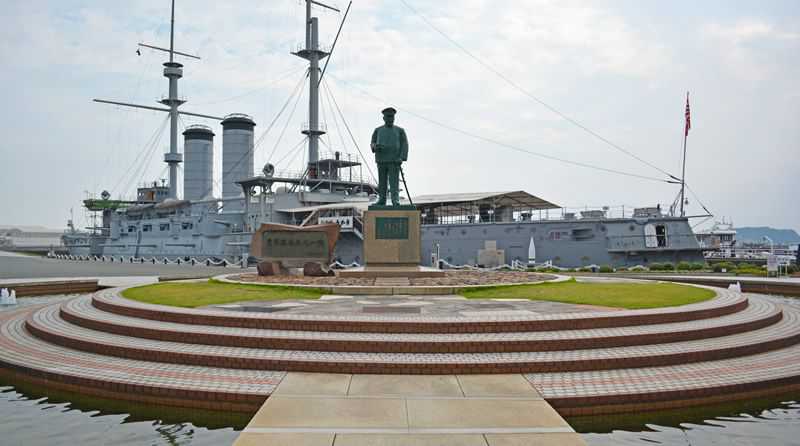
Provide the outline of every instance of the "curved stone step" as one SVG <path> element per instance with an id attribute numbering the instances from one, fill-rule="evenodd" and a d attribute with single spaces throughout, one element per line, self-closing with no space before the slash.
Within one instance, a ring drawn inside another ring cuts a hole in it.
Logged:
<path id="1" fill-rule="evenodd" d="M 211 326 L 156 321 L 120 315 L 103 311 L 93 306 L 90 297 L 86 296 L 69 301 L 62 306 L 60 315 L 66 321 L 86 328 L 120 335 L 183 343 L 252 348 L 349 352 L 417 353 L 461 353 L 577 350 L 675 342 L 724 336 L 759 329 L 777 322 L 781 317 L 780 309 L 761 300 L 739 312 L 716 318 L 696 320 L 676 323 L 580 330 L 487 333 L 359 333 L 258 329 Z"/>
<path id="2" fill-rule="evenodd" d="M 544 398 L 564 416 L 621 413 L 704 405 L 739 399 L 745 399 L 779 393 L 800 391 L 800 343 L 786 347 L 756 354 L 719 360 L 711 360 L 679 365 L 594 371 L 536 373 L 526 374 L 526 378 L 537 388 Z"/>
<path id="3" fill-rule="evenodd" d="M 236 368 L 319 372 L 436 374 L 445 373 L 506 373 L 599 370 L 622 368 L 659 366 L 728 358 L 759 353 L 792 345 L 800 341 L 800 311 L 787 309 L 779 322 L 762 329 L 717 338 L 671 343 L 584 350 L 528 352 L 472 353 L 373 353 L 261 349 L 251 348 L 218 346 L 151 340 L 106 333 L 74 325 L 60 318 L 59 305 L 51 305 L 32 313 L 27 320 L 27 329 L 40 338 L 64 346 L 109 355 L 162 362 Z"/>
<path id="4" fill-rule="evenodd" d="M 168 405 L 216 410 L 251 412 L 258 408 L 282 379 L 286 372 L 262 370 L 239 370 L 227 368 L 216 368 L 120 358 L 72 349 L 47 342 L 29 333 L 25 328 L 25 320 L 40 307 L 29 307 L 14 311 L 0 313 L 0 367 L 3 373 L 11 373 L 17 378 L 44 385 L 96 396 Z"/>
<path id="5" fill-rule="evenodd" d="M 179 308 L 142 303 L 123 298 L 119 293 L 121 289 L 109 289 L 95 293 L 91 303 L 101 310 L 122 315 L 167 322 L 202 325 L 280 330 L 339 332 L 404 333 L 479 333 L 546 331 L 588 329 L 682 322 L 717 317 L 737 312 L 747 307 L 747 297 L 725 290 L 716 290 L 718 297 L 704 302 L 676 307 L 652 309 L 541 315 L 532 316 L 448 317 L 418 315 L 410 316 L 362 315 L 358 316 L 325 315 L 264 314 L 220 310 Z"/>
<path id="6" fill-rule="evenodd" d="M 24 329 L 24 319 L 38 307 L 31 307 L 15 311 L 0 313 L 0 367 L 17 372 L 18 376 L 47 386 L 62 387 L 87 394 L 161 404 L 214 409 L 253 411 L 269 395 L 283 376 L 284 372 L 273 372 L 190 366 L 118 358 L 65 348 L 38 339 Z M 800 343 L 784 348 L 733 358 L 654 367 L 570 372 L 531 373 L 525 376 L 562 415 L 580 415 L 637 411 L 697 405 L 750 397 L 800 388 Z M 789 308 L 782 324 L 798 327 L 797 310 Z"/>

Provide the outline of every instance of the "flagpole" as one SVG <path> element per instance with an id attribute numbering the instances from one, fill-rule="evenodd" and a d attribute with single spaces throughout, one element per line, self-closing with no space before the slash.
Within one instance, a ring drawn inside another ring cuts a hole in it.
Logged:
<path id="1" fill-rule="evenodd" d="M 688 133 L 689 128 L 690 124 L 689 117 L 689 93 L 687 90 L 687 100 L 686 119 L 683 149 L 682 178 L 681 176 L 681 194 L 680 213 L 681 217 L 685 216 L 684 206 L 685 200 L 685 178 L 686 156 L 686 152 Z"/>

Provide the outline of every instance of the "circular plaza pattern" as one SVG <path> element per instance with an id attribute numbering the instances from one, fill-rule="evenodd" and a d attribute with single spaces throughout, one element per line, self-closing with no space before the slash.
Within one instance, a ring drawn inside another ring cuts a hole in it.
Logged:
<path id="1" fill-rule="evenodd" d="M 268 398 L 287 371 L 382 374 L 468 374 L 521 373 L 561 415 L 615 413 L 689 406 L 777 393 L 800 388 L 800 311 L 761 298 L 721 289 L 709 300 L 684 306 L 642 310 L 624 310 L 514 299 L 466 299 L 457 295 L 395 296 L 326 295 L 319 299 L 289 300 L 189 309 L 142 303 L 121 296 L 122 289 L 109 289 L 55 303 L 34 305 L 0 314 L 0 363 L 3 373 L 47 386 L 99 396 L 177 406 L 253 412 Z"/>

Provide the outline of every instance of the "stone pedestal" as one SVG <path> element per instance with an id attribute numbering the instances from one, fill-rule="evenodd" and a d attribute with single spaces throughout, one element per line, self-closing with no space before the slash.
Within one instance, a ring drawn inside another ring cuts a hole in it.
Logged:
<path id="1" fill-rule="evenodd" d="M 412 206 L 392 207 L 378 207 L 372 206 L 363 214 L 364 232 L 363 255 L 365 266 L 341 271 L 340 275 L 346 277 L 432 277 L 445 275 L 443 271 L 437 269 L 421 267 L 421 247 L 420 212 Z"/>
<path id="2" fill-rule="evenodd" d="M 410 210 L 369 210 L 364 213 L 364 250 L 363 254 L 365 265 L 369 267 L 402 266 L 419 266 L 421 258 L 420 212 L 415 209 Z"/>

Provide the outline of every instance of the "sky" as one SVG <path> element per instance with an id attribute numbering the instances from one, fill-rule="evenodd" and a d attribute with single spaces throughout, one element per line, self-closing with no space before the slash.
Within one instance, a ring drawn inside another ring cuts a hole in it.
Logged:
<path id="1" fill-rule="evenodd" d="M 345 116 L 343 121 L 325 92 L 321 114 L 329 130 L 322 147 L 359 154 L 344 126 L 346 122 L 361 150 L 367 152 L 372 129 L 381 124 L 380 110 L 391 105 L 398 109 L 396 124 L 407 129 L 411 155 L 404 166 L 411 194 L 523 190 L 567 208 L 670 206 L 680 189 L 666 175 L 681 176 L 686 91 L 690 92 L 692 124 L 687 143 L 686 172 L 690 216 L 710 212 L 739 226 L 763 225 L 800 230 L 800 47 L 800 1 L 707 1 L 423 0 L 355 0 L 325 74 L 325 87 Z M 97 98 L 152 105 L 168 92 L 161 70 L 167 54 L 146 48 L 136 55 L 137 42 L 169 46 L 169 1 L 0 0 L 0 98 L 0 225 L 39 225 L 62 229 L 72 210 L 79 225 L 86 224 L 80 201 L 108 189 L 115 197 L 132 198 L 138 184 L 167 177 L 163 155 L 168 149 L 168 131 L 159 132 L 166 114 L 92 103 Z M 300 170 L 305 152 L 291 149 L 302 141 L 301 126 L 307 119 L 307 96 L 287 101 L 304 75 L 306 62 L 290 54 L 303 40 L 304 1 L 296 0 L 177 0 L 175 50 L 199 55 L 202 60 L 179 59 L 185 66 L 178 93 L 188 101 L 181 109 L 215 116 L 247 112 L 257 123 L 256 172 L 269 160 L 280 170 Z M 343 14 L 315 7 L 323 46 L 332 43 Z M 220 176 L 221 128 L 217 122 L 183 116 L 181 126 L 206 123 L 216 131 L 216 176 Z M 344 11 L 347 0 L 329 1 Z M 284 104 L 288 104 L 273 126 L 269 126 Z M 701 227 L 712 222 L 692 218 Z M 376 170 L 369 152 L 366 164 Z"/>

